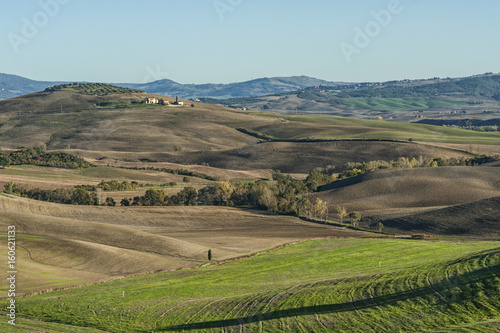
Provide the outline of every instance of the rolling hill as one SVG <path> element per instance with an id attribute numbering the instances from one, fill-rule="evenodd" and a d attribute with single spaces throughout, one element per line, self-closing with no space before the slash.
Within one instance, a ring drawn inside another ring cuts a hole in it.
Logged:
<path id="1" fill-rule="evenodd" d="M 398 218 L 402 218 L 401 230 L 405 230 L 406 216 L 427 211 L 496 197 L 500 195 L 500 189 L 497 182 L 500 177 L 500 168 L 492 166 L 482 166 L 480 167 L 450 167 L 379 170 L 339 181 L 323 187 L 323 191 L 316 193 L 317 197 L 328 202 L 333 216 L 337 205 L 345 206 L 348 211 L 359 211 L 365 218 L 366 226 L 374 224 L 374 221 L 396 219 L 389 223 L 393 229 Z M 426 227 L 429 232 L 434 231 L 438 233 L 446 228 L 439 218 L 434 221 L 429 217 Z M 491 235 L 492 228 L 500 232 L 497 215 L 489 229 L 479 228 L 472 234 Z M 472 210 L 469 218 L 473 215 L 476 210 Z M 424 213 L 433 216 L 433 212 Z M 409 221 L 413 218 L 408 216 Z"/>
<path id="2" fill-rule="evenodd" d="M 379 170 L 329 184 L 316 193 L 305 195 L 327 201 L 332 222 L 337 204 L 362 213 L 361 227 L 372 228 L 375 221 L 383 221 L 387 232 L 402 234 L 424 233 L 461 239 L 445 238 L 438 241 L 391 239 L 390 235 L 346 228 L 346 224 L 324 224 L 261 210 L 223 206 L 81 206 L 37 201 L 0 193 L 0 225 L 3 230 L 14 223 L 18 242 L 16 266 L 18 270 L 17 327 L 26 331 L 75 332 L 148 332 L 155 331 L 252 332 L 256 331 L 351 332 L 354 326 L 361 332 L 437 331 L 442 332 L 497 331 L 500 324 L 498 275 L 500 259 L 498 243 L 483 239 L 500 239 L 498 211 L 500 169 L 497 163 L 474 167 L 447 167 Z M 0 169 L 0 185 L 13 181 L 47 189 L 97 183 L 103 180 L 136 181 L 149 184 L 135 191 L 103 192 L 118 199 L 143 195 L 146 189 L 169 183 L 169 195 L 185 185 L 199 188 L 214 181 L 160 171 L 156 168 L 189 169 L 230 180 L 272 182 L 271 173 L 276 169 L 302 177 L 315 167 L 336 165 L 335 172 L 343 171 L 348 163 L 397 159 L 401 157 L 453 158 L 470 157 L 479 149 L 500 152 L 500 135 L 428 125 L 331 117 L 287 115 L 239 110 L 184 100 L 185 105 L 148 105 L 140 102 L 146 97 L 173 98 L 103 85 L 69 85 L 0 102 L 0 148 L 10 151 L 20 146 L 46 145 L 49 151 L 63 150 L 87 158 L 95 167 L 73 170 L 21 165 Z M 0 330 L 8 332 L 13 329 L 3 320 Z M 0 300 L 5 317 L 7 299 Z M 483 241 L 463 240 L 475 236 Z M 5 282 L 0 289 L 9 290 Z"/>
<path id="3" fill-rule="evenodd" d="M 227 84 L 183 84 L 167 79 L 157 80 L 153 82 L 145 83 L 114 83 L 115 86 L 143 90 L 150 94 L 155 94 L 173 96 L 178 96 L 182 98 L 195 98 L 200 97 L 223 98 L 232 98 L 264 95 L 289 92 L 313 86 L 326 85 L 346 84 L 341 82 L 332 82 L 305 76 L 294 76 L 292 77 L 283 77 L 261 78 L 243 82 L 239 82 Z M 47 88 L 55 85 L 71 83 L 68 82 L 35 81 L 19 76 L 0 73 L 0 100 L 16 97 L 45 90 Z"/>
<path id="4" fill-rule="evenodd" d="M 116 85 L 130 88 L 144 90 L 150 93 L 173 96 L 178 96 L 186 99 L 207 97 L 214 98 L 233 98 L 259 96 L 285 93 L 312 86 L 346 84 L 339 82 L 331 82 L 306 76 L 295 76 L 291 77 L 283 77 L 261 78 L 248 81 L 226 84 L 182 84 L 166 79 L 144 84 L 118 84 Z"/>
<path id="5" fill-rule="evenodd" d="M 277 112 L 285 114 L 306 114 L 329 115 L 359 118 L 373 118 L 378 117 L 389 118 L 401 121 L 419 121 L 423 118 L 452 120 L 469 119 L 476 119 L 486 120 L 500 113 L 500 75 L 490 73 L 464 78 L 450 78 L 442 79 L 436 78 L 425 80 L 407 80 L 383 82 L 362 83 L 349 85 L 323 86 L 310 87 L 293 92 L 276 95 L 230 99 L 203 99 L 204 102 L 224 105 L 239 108 Z"/>
<path id="6" fill-rule="evenodd" d="M 20 76 L 0 73 L 0 100 L 12 98 L 28 94 L 37 92 L 42 91 L 48 87 L 58 84 L 64 83 L 63 82 L 41 81 L 37 81 L 28 79 Z"/>
<path id="7" fill-rule="evenodd" d="M 299 332 L 381 332 L 425 332 L 497 332 L 500 324 L 499 295 L 500 254 L 497 242 L 438 242 L 384 239 L 326 239 L 304 242 L 255 257 L 215 266 L 172 272 L 165 272 L 134 277 L 97 285 L 52 292 L 18 299 L 18 325 L 26 331 L 46 327 L 52 332 L 66 329 L 71 325 L 71 331 L 95 332 L 99 330 L 110 332 L 253 332 Z M 4 320 L 0 325 L 3 331 L 11 333 L 12 329 Z"/>
<path id="8" fill-rule="evenodd" d="M 0 147 L 7 148 L 28 147 L 43 143 L 51 150 L 67 150 L 92 159 L 112 159 L 117 158 L 121 160 L 167 162 L 182 164 L 203 164 L 220 168 L 241 170 L 250 169 L 278 169 L 283 171 L 303 173 L 323 164 L 334 165 L 341 171 L 347 162 L 359 162 L 382 159 L 396 159 L 401 156 L 412 157 L 450 157 L 467 156 L 470 144 L 500 145 L 500 135 L 495 133 L 483 133 L 436 126 L 327 117 L 281 116 L 275 114 L 236 110 L 215 105 L 185 102 L 185 106 L 173 106 L 149 105 L 138 103 L 145 97 L 158 96 L 145 93 L 116 94 L 101 96 L 84 94 L 69 90 L 40 92 L 0 102 Z M 436 144 L 445 142 L 465 145 L 460 149 L 442 148 L 414 142 L 405 142 L 410 139 Z M 261 136 L 273 139 L 262 141 Z M 175 99 L 161 96 L 171 101 Z"/>
<path id="9" fill-rule="evenodd" d="M 498 240 L 500 233 L 499 223 L 500 209 L 500 197 L 494 197 L 464 204 L 456 205 L 428 212 L 392 219 L 383 220 L 382 222 L 387 232 L 422 234 L 432 234 L 462 236 L 473 237 L 490 237 Z M 496 182 L 496 187 L 500 186 L 500 182 Z"/>

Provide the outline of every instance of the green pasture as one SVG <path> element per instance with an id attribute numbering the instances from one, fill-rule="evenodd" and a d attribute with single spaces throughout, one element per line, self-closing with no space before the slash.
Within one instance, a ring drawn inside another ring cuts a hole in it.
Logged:
<path id="1" fill-rule="evenodd" d="M 433 108 L 468 105 L 467 103 L 450 101 L 431 99 L 420 97 L 394 98 L 385 98 L 373 97 L 371 98 L 339 98 L 338 101 L 342 104 L 357 108 L 367 109 L 377 111 L 413 110 L 423 110 Z"/>
<path id="2" fill-rule="evenodd" d="M 488 133 L 462 129 L 431 125 L 411 123 L 374 120 L 348 118 L 325 116 L 306 116 L 262 114 L 264 116 L 283 118 L 290 121 L 324 125 L 318 130 L 318 134 L 310 138 L 317 139 L 370 139 L 393 140 L 400 140 L 404 141 L 411 139 L 417 141 L 468 144 L 500 145 L 500 133 Z M 295 137 L 296 133 L 290 133 L 289 137 Z M 328 126 L 332 126 L 331 130 Z"/>
<path id="3" fill-rule="evenodd" d="M 309 241 L 250 258 L 210 267 L 145 275 L 92 286 L 48 293 L 17 300 L 20 320 L 26 325 L 37 325 L 25 319 L 36 319 L 47 325 L 56 323 L 75 326 L 74 330 L 86 327 L 111 332 L 282 332 L 468 332 L 471 327 L 482 332 L 497 332 L 500 318 L 500 248 L 498 242 L 427 241 L 384 239 L 330 239 Z M 0 326 L 3 331 L 13 331 L 4 321 Z M 2 300 L 2 310 L 8 304 Z"/>

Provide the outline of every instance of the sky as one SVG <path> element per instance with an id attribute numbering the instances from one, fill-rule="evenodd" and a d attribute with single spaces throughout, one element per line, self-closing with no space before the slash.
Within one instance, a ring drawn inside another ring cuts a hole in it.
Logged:
<path id="1" fill-rule="evenodd" d="M 180 83 L 227 83 L 244 81 L 263 77 L 305 75 L 331 81 L 365 82 L 438 77 L 460 77 L 489 72 L 500 72 L 500 23 L 498 19 L 500 1 L 495 0 L 209 0 L 24 0 L 20 1 L 2 1 L 0 13 L 0 72 L 45 81 L 71 81 L 144 83 L 162 79 L 170 79 Z"/>

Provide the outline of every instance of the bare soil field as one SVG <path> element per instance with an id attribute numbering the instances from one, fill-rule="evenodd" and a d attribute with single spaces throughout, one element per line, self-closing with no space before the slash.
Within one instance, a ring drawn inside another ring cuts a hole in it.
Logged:
<path id="1" fill-rule="evenodd" d="M 209 150 L 192 152 L 170 153 L 144 153 L 71 151 L 81 156 L 85 156 L 92 164 L 103 165 L 133 167 L 153 167 L 182 168 L 228 179 L 240 178 L 245 179 L 269 179 L 272 174 L 272 170 L 279 170 L 285 173 L 294 173 L 305 174 L 317 167 L 328 165 L 335 165 L 337 173 L 343 171 L 348 162 L 360 163 L 376 160 L 396 160 L 400 157 L 417 158 L 421 156 L 426 157 L 457 158 L 463 156 L 470 157 L 474 155 L 462 150 L 424 144 L 384 141 L 360 141 L 341 140 L 337 141 L 307 142 L 266 142 L 255 144 L 251 144 L 241 148 L 225 150 Z M 154 162 L 138 162 L 139 159 L 156 161 Z"/>
<path id="2" fill-rule="evenodd" d="M 500 195 L 500 189 L 497 184 L 500 174 L 500 168 L 484 166 L 480 167 L 450 167 L 379 170 L 355 177 L 339 181 L 331 184 L 328 190 L 316 194 L 316 196 L 328 202 L 332 213 L 337 205 L 343 205 L 350 211 L 366 212 L 371 215 L 386 214 L 387 210 L 398 209 L 400 213 L 408 209 L 423 208 L 431 209 L 438 206 L 447 206 L 466 203 L 493 197 Z"/>
<path id="3" fill-rule="evenodd" d="M 396 160 L 400 157 L 416 158 L 420 156 L 427 157 L 441 157 L 446 158 L 467 156 L 467 153 L 449 149 L 409 143 L 368 141 L 326 141 L 324 142 L 271 142 L 252 145 L 241 149 L 218 152 L 200 152 L 190 153 L 178 158 L 177 161 L 182 163 L 207 163 L 214 167 L 236 169 L 269 168 L 288 173 L 307 173 L 316 167 L 330 165 L 336 165 L 335 171 L 340 172 L 344 170 L 348 162 L 361 163 L 376 160 Z"/>
<path id="4" fill-rule="evenodd" d="M 470 237 L 476 237 L 500 240 L 500 197 L 494 197 L 473 202 L 444 208 L 403 217 L 382 220 L 385 231 L 394 233 L 413 234 L 435 234 L 451 236 Z M 368 226 L 368 222 L 364 225 Z"/>
<path id="5" fill-rule="evenodd" d="M 370 234 L 331 226 L 303 222 L 297 218 L 272 215 L 259 211 L 220 207 L 104 207 L 61 205 L 8 196 L 0 198 L 0 226 L 7 231 L 7 225 L 14 225 L 22 249 L 18 263 L 19 269 L 23 271 L 24 281 L 21 294 L 58 287 L 72 286 L 131 275 L 161 270 L 172 270 L 198 266 L 207 261 L 207 253 L 210 248 L 216 261 L 251 253 L 290 242 L 319 237 L 374 237 Z"/>
<path id="6" fill-rule="evenodd" d="M 492 156 L 493 155 L 500 155 L 500 145 L 492 145 L 470 144 L 463 144 L 441 143 L 427 143 L 427 144 L 443 148 L 447 148 L 451 149 L 460 150 L 476 154 L 488 155 Z"/>

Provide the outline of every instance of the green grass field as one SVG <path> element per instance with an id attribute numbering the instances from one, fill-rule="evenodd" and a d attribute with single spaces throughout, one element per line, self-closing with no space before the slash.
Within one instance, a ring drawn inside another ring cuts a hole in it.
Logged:
<path id="1" fill-rule="evenodd" d="M 295 122 L 300 122 L 318 125 L 319 127 L 317 134 L 312 138 L 327 139 L 364 139 L 405 140 L 412 139 L 417 141 L 468 144 L 500 145 L 500 133 L 492 133 L 478 132 L 469 130 L 445 127 L 422 124 L 361 119 L 326 116 L 303 116 L 267 114 L 261 114 L 269 117 L 282 118 Z M 336 127 L 329 130 L 328 126 Z"/>
<path id="2" fill-rule="evenodd" d="M 27 330 L 45 326 L 64 331 L 64 326 L 58 327 L 55 323 L 74 325 L 73 332 L 94 332 L 98 329 L 111 332 L 158 332 L 162 331 L 205 332 L 468 332 L 497 332 L 500 327 L 500 248 L 498 242 L 423 241 L 384 239 L 332 239 L 309 241 L 247 259 L 210 267 L 145 275 L 92 286 L 48 293 L 17 300 L 19 321 Z M 4 320 L 0 325 L 0 330 L 7 332 L 14 331 Z M 6 301 L 2 301 L 1 308 L 5 309 Z"/>
<path id="3" fill-rule="evenodd" d="M 340 98 L 339 101 L 343 104 L 353 107 L 379 111 L 409 110 L 421 110 L 459 105 L 467 105 L 467 103 L 438 100 L 434 100 L 421 97 L 393 98 L 382 98 L 375 97 L 371 98 Z"/>

